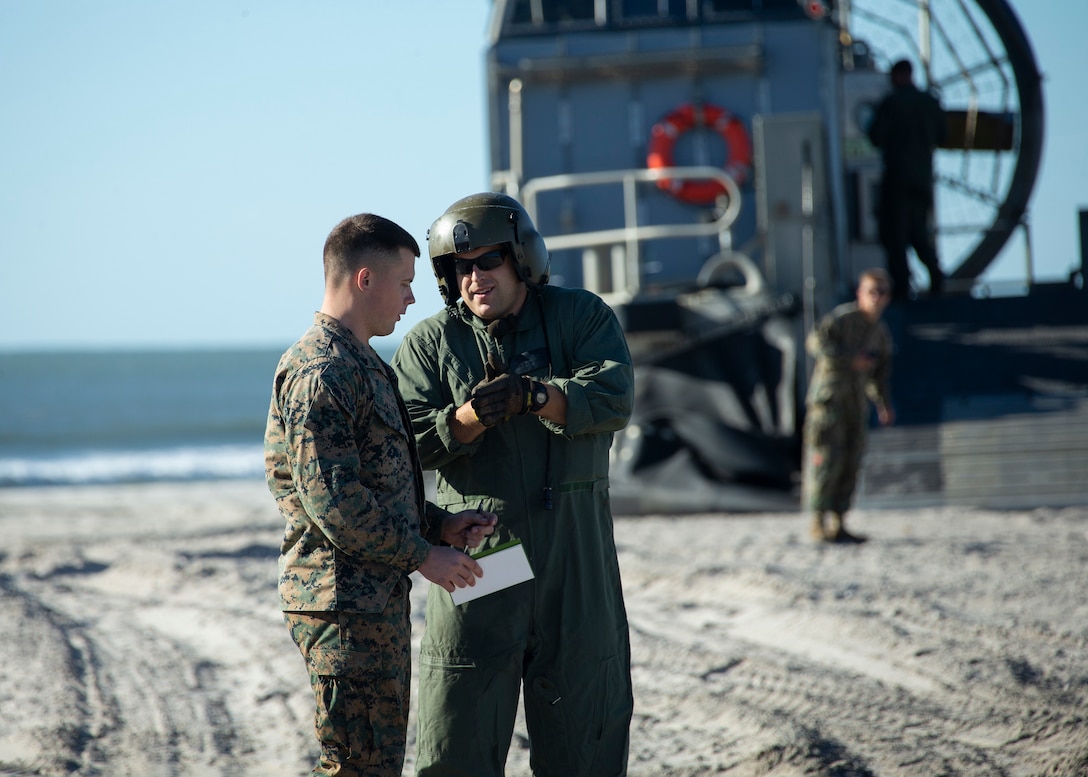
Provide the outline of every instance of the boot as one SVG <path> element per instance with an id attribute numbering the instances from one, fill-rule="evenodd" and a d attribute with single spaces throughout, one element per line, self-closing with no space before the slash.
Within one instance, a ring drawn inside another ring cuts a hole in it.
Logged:
<path id="1" fill-rule="evenodd" d="M 844 526 L 845 513 L 832 512 L 831 515 L 830 527 L 825 536 L 828 541 L 840 543 L 849 543 L 858 544 L 867 541 L 867 537 L 850 533 Z"/>
<path id="2" fill-rule="evenodd" d="M 810 532 L 813 539 L 819 542 L 827 541 L 828 537 L 825 527 L 825 513 L 821 511 L 817 511 L 813 513 Z"/>

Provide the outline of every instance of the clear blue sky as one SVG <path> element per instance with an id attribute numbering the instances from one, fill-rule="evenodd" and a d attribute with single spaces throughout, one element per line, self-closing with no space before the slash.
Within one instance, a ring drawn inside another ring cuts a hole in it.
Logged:
<path id="1" fill-rule="evenodd" d="M 207 0 L 0 0 L 0 350 L 54 347 L 288 345 L 308 326 L 322 293 L 320 254 L 324 238 L 340 217 L 371 210 L 403 224 L 425 248 L 425 230 L 450 202 L 487 187 L 483 57 L 489 0 L 326 0 L 322 2 Z M 1043 165 L 1030 207 L 1038 275 L 1060 278 L 1078 261 L 1077 208 L 1088 207 L 1088 109 L 1083 98 L 1088 59 L 1082 33 L 1088 28 L 1088 5 L 1081 0 L 1013 0 L 1044 74 L 1047 128 Z M 428 265 L 417 263 L 416 299 L 400 332 L 441 304 Z"/>

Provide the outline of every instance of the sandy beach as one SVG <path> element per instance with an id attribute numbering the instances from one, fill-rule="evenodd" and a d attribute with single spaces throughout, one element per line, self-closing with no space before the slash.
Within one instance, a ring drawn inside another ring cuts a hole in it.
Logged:
<path id="1" fill-rule="evenodd" d="M 1086 775 L 1088 767 L 1088 508 L 1003 512 L 941 508 L 858 512 L 852 526 L 872 538 L 863 546 L 815 546 L 800 514 L 716 515 L 617 518 L 616 529 L 632 636 L 635 705 L 629 773 L 634 777 L 917 775 Z M 261 481 L 0 490 L 0 630 L 0 775 L 303 775 L 314 759 L 311 704 L 304 667 L 282 624 L 275 589 L 280 520 Z M 527 743 L 520 725 L 508 761 L 508 777 L 529 776 Z M 413 599 L 416 646 L 422 631 L 426 587 L 417 581 Z M 405 775 L 413 772 L 414 738 L 411 730 Z"/>

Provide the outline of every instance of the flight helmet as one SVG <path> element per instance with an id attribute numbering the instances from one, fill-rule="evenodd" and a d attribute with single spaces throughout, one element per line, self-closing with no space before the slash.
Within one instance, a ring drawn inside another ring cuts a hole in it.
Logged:
<path id="1" fill-rule="evenodd" d="M 460 296 L 453 260 L 459 255 L 484 246 L 502 244 L 512 257 L 518 277 L 530 285 L 545 285 L 549 276 L 550 258 L 543 240 L 523 206 L 514 198 L 498 192 L 486 192 L 468 196 L 454 203 L 432 224 L 427 234 L 429 254 L 440 292 L 447 307 L 455 305 Z"/>

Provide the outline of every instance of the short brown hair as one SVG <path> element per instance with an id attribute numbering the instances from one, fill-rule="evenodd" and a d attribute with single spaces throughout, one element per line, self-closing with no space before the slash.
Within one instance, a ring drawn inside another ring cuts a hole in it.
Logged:
<path id="1" fill-rule="evenodd" d="M 417 258 L 420 254 L 418 243 L 406 230 L 388 219 L 374 214 L 364 213 L 346 218 L 334 227 L 326 239 L 323 252 L 323 260 L 326 283 L 338 284 L 369 263 L 380 266 L 392 264 L 398 257 L 398 249 L 405 248 L 411 251 Z"/>
<path id="2" fill-rule="evenodd" d="M 870 267 L 861 271 L 858 276 L 858 285 L 860 286 L 861 282 L 867 278 L 876 282 L 883 283 L 891 288 L 892 283 L 890 275 L 885 269 L 878 267 Z"/>

